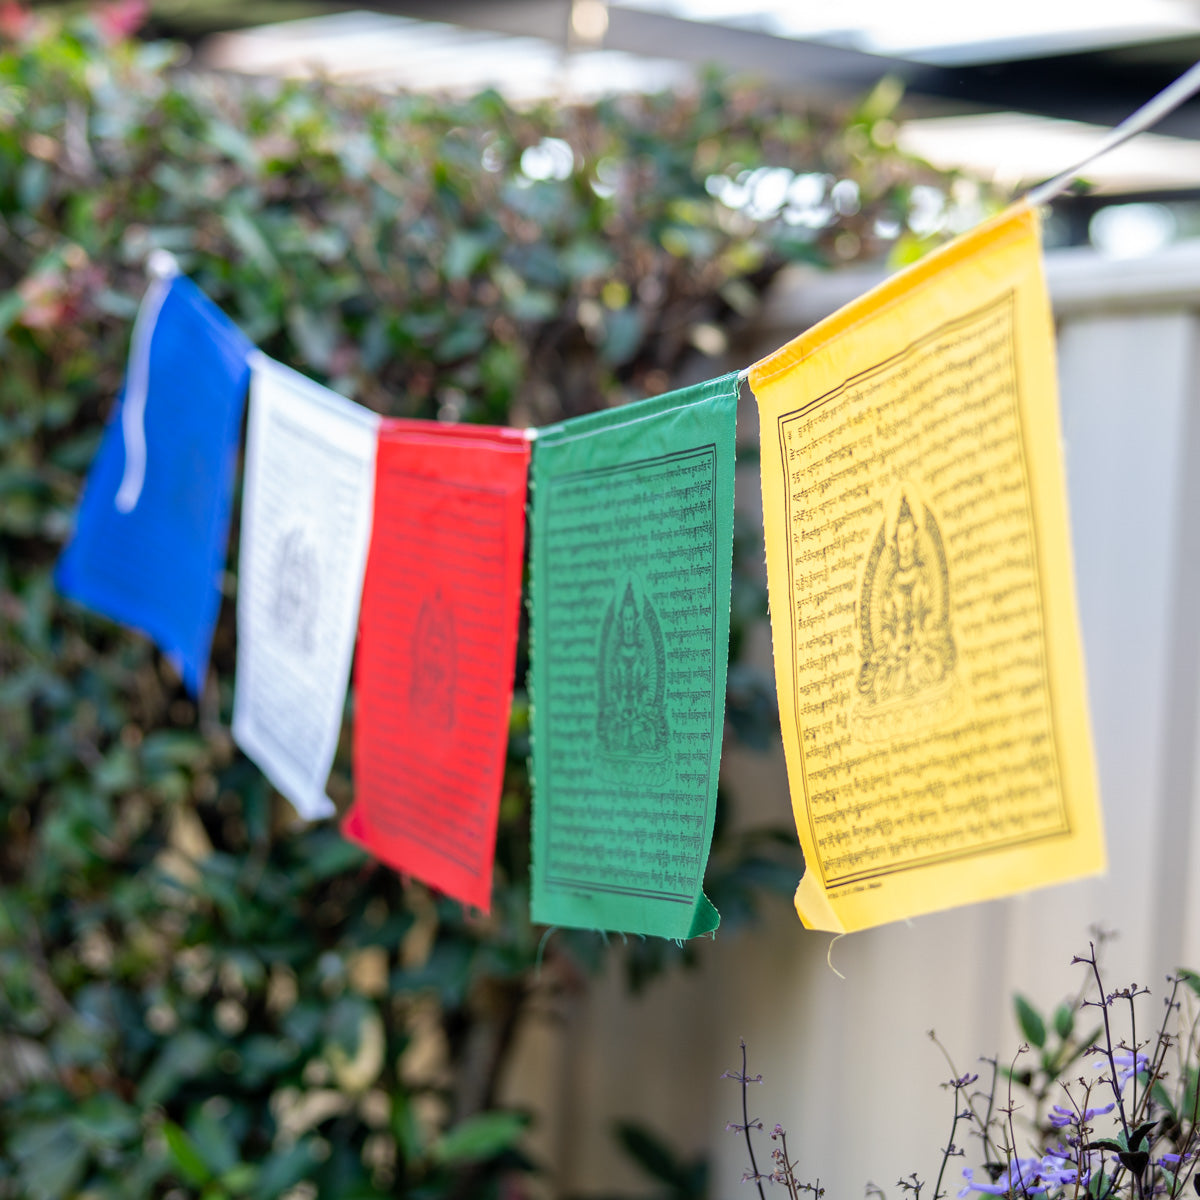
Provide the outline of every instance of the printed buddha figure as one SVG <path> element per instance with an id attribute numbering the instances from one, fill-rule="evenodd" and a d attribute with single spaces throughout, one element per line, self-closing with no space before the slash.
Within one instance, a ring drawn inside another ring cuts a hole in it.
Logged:
<path id="1" fill-rule="evenodd" d="M 665 750 L 667 738 L 665 706 L 663 640 L 657 617 L 647 597 L 639 611 L 632 581 L 627 581 L 618 605 L 610 600 L 602 629 L 598 667 L 599 699 L 597 722 L 597 738 L 601 753 L 618 758 L 640 758 L 647 755 L 656 756 Z"/>
<path id="2" fill-rule="evenodd" d="M 858 690 L 874 704 L 916 696 L 937 688 L 949 677 L 957 657 L 949 625 L 948 589 L 944 553 L 935 521 L 927 510 L 924 528 L 919 527 L 906 496 L 902 496 L 892 538 L 885 540 L 885 529 L 881 529 L 868 562 L 860 611 L 863 640 L 863 660 Z"/>
<path id="3" fill-rule="evenodd" d="M 320 583 L 320 572 L 317 550 L 301 527 L 292 527 L 280 538 L 276 555 L 273 597 L 271 603 L 271 617 L 277 634 L 294 650 L 306 655 L 312 654 L 316 646 Z"/>
<path id="4" fill-rule="evenodd" d="M 457 671 L 457 640 L 453 613 L 438 587 L 433 595 L 423 598 L 412 636 L 412 671 L 409 689 L 410 712 L 419 725 L 427 730 L 450 731 L 455 723 L 455 690 Z"/>

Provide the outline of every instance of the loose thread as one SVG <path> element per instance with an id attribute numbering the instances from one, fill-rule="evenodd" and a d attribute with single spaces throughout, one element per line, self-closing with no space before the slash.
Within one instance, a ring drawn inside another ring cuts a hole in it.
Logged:
<path id="1" fill-rule="evenodd" d="M 543 934 L 539 942 L 535 956 L 534 969 L 535 979 L 540 980 L 540 976 L 543 964 L 545 949 L 548 942 L 553 933 L 557 931 L 558 926 L 549 926 Z"/>
<path id="2" fill-rule="evenodd" d="M 837 933 L 830 941 L 827 950 L 827 964 L 830 970 L 840 979 L 845 980 L 846 976 L 835 967 L 832 962 L 832 951 L 835 943 L 848 935 L 845 933 Z"/>

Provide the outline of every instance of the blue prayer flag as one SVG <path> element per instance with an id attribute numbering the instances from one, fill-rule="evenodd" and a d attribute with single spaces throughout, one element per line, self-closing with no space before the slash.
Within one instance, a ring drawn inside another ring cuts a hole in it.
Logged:
<path id="1" fill-rule="evenodd" d="M 253 346 L 233 323 L 185 277 L 152 282 L 135 325 L 125 386 L 85 485 L 73 538 L 61 557 L 56 574 L 59 591 L 94 610 L 150 635 L 176 667 L 194 697 L 202 688 L 221 599 L 220 582 L 226 555 L 237 447 Z"/>

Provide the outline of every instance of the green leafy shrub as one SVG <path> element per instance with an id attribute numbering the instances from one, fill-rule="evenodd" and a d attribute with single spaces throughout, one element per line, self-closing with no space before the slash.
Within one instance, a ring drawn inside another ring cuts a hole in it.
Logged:
<path id="1" fill-rule="evenodd" d="M 914 187 L 944 182 L 888 149 L 887 114 L 875 101 L 843 120 L 803 114 L 756 91 L 708 81 L 694 95 L 613 100 L 593 107 L 514 110 L 492 93 L 461 102 L 186 73 L 172 45 L 107 42 L 87 20 L 61 29 L 26 18 L 0 46 L 0 999 L 0 1198 L 226 1198 L 522 1195 L 524 1115 L 499 1108 L 499 1089 L 517 1028 L 532 1006 L 578 985 L 609 951 L 598 935 L 561 931 L 546 943 L 528 919 L 527 705 L 517 689 L 491 915 L 474 915 L 373 863 L 329 826 L 300 824 L 231 740 L 233 554 L 209 683 L 198 708 L 147 641 L 58 599 L 50 574 L 119 382 L 148 252 L 162 246 L 269 353 L 384 413 L 520 424 L 555 420 L 717 372 L 729 333 L 752 318 L 765 288 L 782 264 L 880 254 L 905 232 Z M 790 891 L 801 867 L 790 830 L 727 836 L 719 829 L 706 888 L 731 928 L 750 915 L 763 888 Z M 748 741 L 771 741 L 773 684 L 742 666 L 730 694 L 730 721 Z M 739 546 L 734 636 L 763 610 L 760 551 L 751 537 Z M 633 984 L 693 950 L 639 941 L 626 952 Z M 344 806 L 352 788 L 345 743 L 329 791 Z"/>

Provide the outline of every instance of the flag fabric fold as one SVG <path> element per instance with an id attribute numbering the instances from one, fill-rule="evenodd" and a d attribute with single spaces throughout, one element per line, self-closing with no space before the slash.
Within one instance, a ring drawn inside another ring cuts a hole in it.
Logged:
<path id="1" fill-rule="evenodd" d="M 529 441 L 521 430 L 389 419 L 381 425 L 378 447 L 373 528 L 364 584 L 355 677 L 354 767 L 355 801 L 342 826 L 346 835 L 392 866 L 469 905 L 489 911 L 497 824 L 507 750 L 521 595 Z"/>
<path id="2" fill-rule="evenodd" d="M 125 385 L 85 484 L 72 539 L 57 565 L 56 582 L 62 594 L 150 636 L 174 665 L 193 697 L 202 691 L 220 604 L 239 438 L 252 346 L 232 322 L 185 277 L 153 281 L 139 312 Z"/>
<path id="3" fill-rule="evenodd" d="M 371 523 L 378 416 L 257 352 L 253 357 L 243 496 L 237 614 L 238 653 L 233 721 L 233 738 L 304 818 L 332 816 L 335 808 L 324 792 L 341 729 Z"/>
<path id="4" fill-rule="evenodd" d="M 956 239 L 816 326 L 752 368 L 750 380 L 760 411 L 761 473 L 770 602 L 781 722 L 795 817 L 807 868 L 795 896 L 798 915 L 811 927 L 845 932 L 1101 871 L 1104 855 L 1074 593 L 1055 384 L 1053 326 L 1041 268 L 1038 215 L 1023 204 Z"/>
<path id="5" fill-rule="evenodd" d="M 724 714 L 729 629 L 737 376 L 733 374 L 643 402 L 584 416 L 538 432 L 532 459 L 530 690 L 533 746 L 532 906 L 534 919 L 543 923 L 684 938 L 714 930 L 720 918 L 701 890 L 713 829 Z"/>

